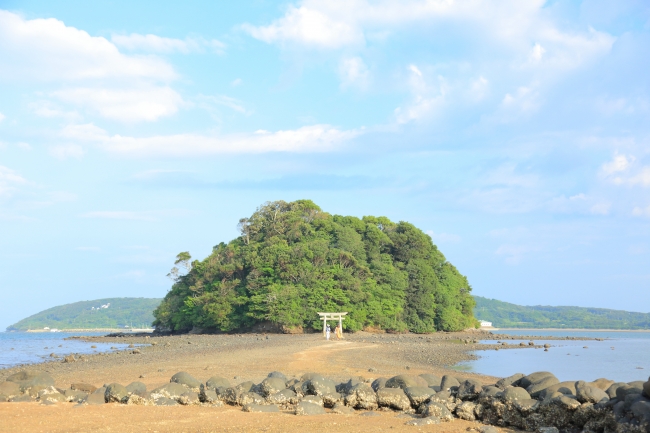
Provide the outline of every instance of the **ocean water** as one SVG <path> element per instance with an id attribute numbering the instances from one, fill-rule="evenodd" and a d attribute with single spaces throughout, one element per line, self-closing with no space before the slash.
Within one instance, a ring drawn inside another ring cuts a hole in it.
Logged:
<path id="1" fill-rule="evenodd" d="M 76 340 L 64 340 L 68 337 L 84 335 L 89 336 L 105 335 L 107 333 L 68 333 L 62 332 L 50 333 L 0 332 L 0 368 L 6 368 L 22 364 L 38 363 L 56 359 L 49 356 L 53 353 L 62 357 L 71 354 L 89 354 L 124 349 L 129 345 L 125 344 L 87 342 Z M 91 348 L 94 344 L 97 348 Z M 114 346 L 118 349 L 110 349 Z"/>
<path id="2" fill-rule="evenodd" d="M 537 371 L 549 371 L 555 374 L 560 381 L 584 380 L 591 381 L 602 377 L 617 381 L 626 382 L 641 380 L 646 381 L 650 375 L 650 332 L 600 331 L 540 331 L 519 330 L 515 331 L 495 331 L 501 334 L 535 336 L 535 343 L 552 345 L 546 353 L 543 349 L 526 349 L 488 350 L 474 352 L 480 359 L 456 365 L 455 369 L 500 377 L 510 376 L 515 373 L 523 373 L 527 374 Z M 544 340 L 543 336 L 566 337 L 604 338 L 604 341 Z M 508 344 L 517 344 L 522 341 L 527 343 L 529 339 L 508 340 Z M 493 343 L 485 340 L 486 344 Z"/>

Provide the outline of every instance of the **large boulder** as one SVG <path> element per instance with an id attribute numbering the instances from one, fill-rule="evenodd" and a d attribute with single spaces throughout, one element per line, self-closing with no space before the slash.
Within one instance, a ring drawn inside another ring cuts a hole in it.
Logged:
<path id="1" fill-rule="evenodd" d="M 415 387 L 409 387 L 404 390 L 404 392 L 409 399 L 412 406 L 416 408 L 429 399 L 435 392 L 431 387 L 425 387 L 417 386 Z"/>
<path id="2" fill-rule="evenodd" d="M 606 392 L 599 388 L 595 386 L 588 384 L 583 381 L 579 381 L 575 383 L 576 392 L 576 396 L 578 400 L 582 403 L 595 403 L 606 402 L 610 400 Z"/>
<path id="3" fill-rule="evenodd" d="M 558 379 L 554 376 L 547 376 L 533 383 L 526 388 L 527 392 L 532 396 L 530 397 L 536 398 L 547 388 L 554 385 L 560 383 Z"/>
<path id="4" fill-rule="evenodd" d="M 320 405 L 308 402 L 302 401 L 296 405 L 295 412 L 296 415 L 321 415 L 326 413 L 324 408 Z"/>
<path id="5" fill-rule="evenodd" d="M 576 381 L 564 381 L 566 382 L 561 382 L 550 386 L 542 390 L 537 396 L 540 399 L 545 399 L 549 395 L 558 392 L 565 395 L 575 395 L 576 391 L 575 386 Z"/>
<path id="6" fill-rule="evenodd" d="M 62 394 L 54 387 L 50 386 L 39 391 L 37 397 L 41 402 L 46 403 L 51 403 L 68 402 L 67 398 Z"/>
<path id="7" fill-rule="evenodd" d="M 432 387 L 440 387 L 442 379 L 440 376 L 429 374 L 420 374 L 419 377 L 423 379 L 427 382 L 427 386 Z"/>
<path id="8" fill-rule="evenodd" d="M 335 382 L 330 379 L 324 377 L 319 375 L 315 375 L 308 380 L 304 382 L 302 387 L 304 394 L 317 395 L 321 396 L 327 394 L 332 394 L 337 392 Z"/>
<path id="9" fill-rule="evenodd" d="M 436 417 L 445 422 L 452 421 L 454 418 L 452 414 L 448 408 L 442 404 L 437 402 L 431 402 L 426 404 L 421 411 L 422 418 L 432 417 Z"/>
<path id="10" fill-rule="evenodd" d="M 617 382 L 613 384 L 606 390 L 605 390 L 608 395 L 611 399 L 617 398 L 617 394 L 616 393 L 618 388 L 622 386 L 627 386 L 627 383 L 623 382 Z"/>
<path id="11" fill-rule="evenodd" d="M 262 381 L 259 387 L 261 392 L 264 397 L 268 397 L 268 396 L 279 392 L 286 389 L 286 380 L 282 378 L 276 377 L 268 377 Z"/>
<path id="12" fill-rule="evenodd" d="M 613 380 L 611 380 L 604 378 L 600 378 L 593 381 L 588 383 L 588 384 L 596 387 L 604 391 L 606 391 L 611 385 L 615 383 Z"/>
<path id="13" fill-rule="evenodd" d="M 198 391 L 201 385 L 201 382 L 186 372 L 179 372 L 171 376 L 170 383 L 177 383 L 183 385 L 192 390 Z"/>
<path id="14" fill-rule="evenodd" d="M 411 402 L 407 396 L 401 388 L 384 388 L 379 390 L 376 394 L 377 398 L 377 403 L 379 407 L 387 407 L 396 410 L 401 411 L 405 411 L 411 408 Z"/>
<path id="15" fill-rule="evenodd" d="M 648 398 L 650 398 L 650 377 L 647 382 L 644 383 L 643 388 L 643 394 Z"/>
<path id="16" fill-rule="evenodd" d="M 469 421 L 475 421 L 476 417 L 475 413 L 477 405 L 476 403 L 469 401 L 465 401 L 457 406 L 455 412 L 457 416 L 461 419 Z"/>
<path id="17" fill-rule="evenodd" d="M 260 395 L 254 392 L 243 392 L 238 395 L 237 404 L 241 406 L 248 404 L 264 404 L 265 402 L 264 398 Z"/>
<path id="18" fill-rule="evenodd" d="M 106 403 L 110 403 L 115 402 L 120 403 L 124 403 L 128 400 L 129 394 L 126 388 L 122 385 L 118 383 L 110 383 L 106 388 L 104 396 Z"/>
<path id="19" fill-rule="evenodd" d="M 386 387 L 386 383 L 389 379 L 381 377 L 376 379 L 372 382 L 371 386 L 374 391 L 378 391 L 379 389 L 384 388 Z"/>
<path id="20" fill-rule="evenodd" d="M 183 405 L 189 406 L 190 405 L 198 405 L 201 403 L 199 393 L 198 393 L 194 391 L 187 391 L 178 398 L 178 402 Z"/>
<path id="21" fill-rule="evenodd" d="M 524 389 L 519 387 L 510 386 L 505 388 L 503 392 L 501 393 L 501 397 L 504 401 L 508 402 L 512 402 L 518 400 L 526 400 L 531 398 L 530 394 Z"/>
<path id="22" fill-rule="evenodd" d="M 541 371 L 539 372 L 535 372 L 521 378 L 515 383 L 515 385 L 526 389 L 532 385 L 539 382 L 548 377 L 556 377 L 552 373 L 545 371 Z M 555 383 L 559 383 L 558 379 Z"/>
<path id="23" fill-rule="evenodd" d="M 267 397 L 267 400 L 269 403 L 282 405 L 291 404 L 295 404 L 298 400 L 295 392 L 290 389 L 284 389 L 280 391 Z"/>
<path id="24" fill-rule="evenodd" d="M 474 379 L 468 379 L 463 381 L 458 388 L 457 397 L 463 400 L 476 400 L 483 389 L 480 382 Z"/>
<path id="25" fill-rule="evenodd" d="M 385 385 L 386 388 L 400 388 L 403 390 L 409 387 L 418 386 L 428 386 L 427 381 L 422 378 L 418 376 L 404 375 L 399 375 L 388 379 Z"/>
<path id="26" fill-rule="evenodd" d="M 350 378 L 347 382 L 343 382 L 336 385 L 336 390 L 338 393 L 345 394 L 349 393 L 350 390 L 356 385 L 360 383 L 364 383 L 362 381 L 356 378 Z M 384 385 L 386 380 L 387 379 L 384 379 Z M 373 385 L 375 382 L 377 381 L 373 381 Z M 372 388 L 376 391 L 374 387 Z M 386 386 L 381 386 L 384 387 Z"/>
<path id="27" fill-rule="evenodd" d="M 283 379 L 286 383 L 287 379 L 286 376 L 282 373 L 278 371 L 273 371 L 266 376 L 269 378 L 278 378 Z"/>
<path id="28" fill-rule="evenodd" d="M 83 402 L 84 404 L 91 405 L 101 405 L 106 403 L 105 398 L 105 396 L 101 393 L 94 392 L 94 393 L 89 394 Z"/>
<path id="29" fill-rule="evenodd" d="M 444 391 L 449 390 L 453 387 L 458 387 L 460 386 L 460 382 L 454 377 L 449 375 L 444 375 L 441 381 L 440 390 Z"/>
<path id="30" fill-rule="evenodd" d="M 66 389 L 63 394 L 66 398 L 66 401 L 71 402 L 79 403 L 83 402 L 87 399 L 88 395 L 88 393 L 79 390 L 67 389 Z"/>
<path id="31" fill-rule="evenodd" d="M 344 401 L 346 405 L 356 409 L 373 410 L 378 407 L 376 394 L 366 383 L 360 383 L 351 388 L 349 393 L 345 396 Z"/>
<path id="32" fill-rule="evenodd" d="M 329 394 L 326 394 L 322 396 L 323 405 L 326 407 L 331 408 L 335 405 L 343 400 L 343 396 L 339 393 L 333 393 Z"/>
<path id="33" fill-rule="evenodd" d="M 75 390 L 84 392 L 89 394 L 94 392 L 98 389 L 95 386 L 90 384 L 78 382 L 79 383 L 72 383 L 70 387 L 71 390 Z"/>
<path id="34" fill-rule="evenodd" d="M 266 405 L 254 404 L 252 403 L 244 405 L 242 410 L 245 412 L 268 413 L 279 413 L 280 411 L 277 405 Z"/>
<path id="35" fill-rule="evenodd" d="M 176 400 L 182 395 L 190 390 L 190 389 L 178 383 L 169 383 L 151 391 L 151 395 L 153 399 L 158 399 L 156 398 L 163 397 L 169 399 Z"/>
<path id="36" fill-rule="evenodd" d="M 509 386 L 517 386 L 519 380 L 526 376 L 522 373 L 517 373 L 513 375 L 505 378 L 503 378 L 496 382 L 495 386 L 501 389 L 504 389 Z"/>
<path id="37" fill-rule="evenodd" d="M 644 388 L 635 386 L 628 384 L 626 384 L 621 386 L 616 389 L 616 398 L 620 401 L 625 401 L 627 395 L 634 394 L 641 394 Z"/>
<path id="38" fill-rule="evenodd" d="M 206 381 L 205 386 L 207 389 L 211 389 L 226 388 L 230 387 L 231 385 L 228 379 L 218 376 L 213 376 Z"/>
<path id="39" fill-rule="evenodd" d="M 29 371 L 23 370 L 7 377 L 6 381 L 18 384 L 22 392 L 28 392 L 32 389 L 40 390 L 55 385 L 54 379 L 47 373 L 40 371 Z"/>
<path id="40" fill-rule="evenodd" d="M 15 396 L 20 394 L 20 387 L 17 383 L 11 382 L 0 382 L 0 395 L 3 395 L 8 398 Z"/>
<path id="41" fill-rule="evenodd" d="M 134 395 L 141 396 L 141 397 L 145 395 L 147 391 L 146 385 L 142 382 L 136 381 L 137 382 L 133 382 L 126 386 L 126 389 L 129 394 Z"/>

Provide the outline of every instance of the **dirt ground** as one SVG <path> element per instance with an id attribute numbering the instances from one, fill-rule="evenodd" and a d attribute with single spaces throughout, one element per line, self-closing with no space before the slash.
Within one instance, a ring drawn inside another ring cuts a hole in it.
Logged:
<path id="1" fill-rule="evenodd" d="M 406 338 L 366 336 L 358 334 L 343 341 L 324 341 L 318 334 L 296 336 L 262 335 L 219 336 L 134 337 L 109 340 L 148 344 L 140 348 L 141 353 L 133 354 L 133 349 L 107 354 L 97 354 L 74 363 L 51 362 L 28 368 L 47 371 L 55 379 L 58 387 L 65 388 L 78 381 L 100 386 L 112 382 L 125 384 L 141 380 L 149 390 L 169 382 L 175 372 L 184 371 L 203 381 L 212 376 L 226 377 L 234 384 L 249 380 L 260 382 L 270 371 L 281 371 L 288 377 L 299 376 L 307 372 L 317 372 L 338 380 L 354 377 L 368 380 L 400 374 L 452 374 L 457 377 L 474 377 L 486 383 L 494 383 L 495 378 L 448 370 L 441 360 L 467 357 L 469 348 L 457 343 L 464 337 L 428 340 L 416 337 Z M 37 403 L 1 403 L 0 408 L 0 432 L 290 432 L 335 432 L 402 431 L 463 432 L 481 428 L 481 424 L 459 420 L 438 425 L 416 426 L 404 425 L 409 420 L 392 411 L 379 411 L 373 416 L 332 414 L 302 417 L 289 414 L 246 413 L 235 407 L 172 406 L 164 407 L 109 404 L 97 406 L 76 406 L 69 402 L 48 406 Z M 0 370 L 0 381 L 16 369 Z M 421 362 L 413 361 L 416 351 Z"/>

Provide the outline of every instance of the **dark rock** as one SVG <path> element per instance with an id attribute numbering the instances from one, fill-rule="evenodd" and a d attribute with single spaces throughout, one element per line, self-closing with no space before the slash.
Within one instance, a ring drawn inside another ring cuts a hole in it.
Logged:
<path id="1" fill-rule="evenodd" d="M 549 395 L 558 392 L 565 395 L 575 395 L 576 391 L 575 386 L 576 381 L 569 381 L 565 382 L 561 382 L 550 386 L 542 390 L 537 396 L 540 399 L 545 399 Z"/>
<path id="2" fill-rule="evenodd" d="M 332 414 L 333 413 L 345 415 L 350 415 L 354 413 L 353 409 L 341 403 L 337 403 L 333 406 L 332 410 Z"/>
<path id="3" fill-rule="evenodd" d="M 313 403 L 305 402 L 301 402 L 296 405 L 295 412 L 296 415 L 321 415 L 326 413 L 324 408 L 321 406 Z"/>
<path id="4" fill-rule="evenodd" d="M 0 382 L 0 393 L 8 398 L 20 394 L 20 387 L 17 383 L 13 382 Z"/>
<path id="5" fill-rule="evenodd" d="M 200 391 L 199 396 L 200 401 L 205 403 L 212 404 L 217 404 L 221 402 L 221 400 L 219 396 L 215 390 L 213 389 L 202 388 Z"/>
<path id="6" fill-rule="evenodd" d="M 287 379 L 286 377 L 283 373 L 276 371 L 269 373 L 267 377 L 270 378 L 278 378 L 283 379 L 286 383 Z"/>
<path id="7" fill-rule="evenodd" d="M 39 371 L 26 371 L 24 370 L 11 375 L 5 380 L 8 382 L 12 382 L 17 384 L 22 392 L 26 392 L 33 388 L 38 388 L 43 389 L 43 388 L 56 385 L 54 379 L 47 373 Z"/>
<path id="8" fill-rule="evenodd" d="M 427 386 L 432 387 L 430 386 L 439 387 L 441 384 L 442 378 L 439 376 L 434 375 L 430 374 L 420 374 L 419 376 L 427 382 Z"/>
<path id="9" fill-rule="evenodd" d="M 607 393 L 601 389 L 594 386 L 588 384 L 583 381 L 578 381 L 575 386 L 576 388 L 576 396 L 578 400 L 582 403 L 594 403 L 605 402 L 609 400 Z"/>
<path id="10" fill-rule="evenodd" d="M 630 411 L 637 420 L 642 423 L 650 423 L 650 401 L 646 400 L 639 400 L 630 406 Z"/>
<path id="11" fill-rule="evenodd" d="M 411 408 L 411 404 L 410 400 L 401 388 L 384 388 L 379 390 L 376 394 L 377 398 L 377 403 L 379 407 L 386 407 L 397 410 L 402 411 L 407 410 Z"/>
<path id="12" fill-rule="evenodd" d="M 196 405 L 200 404 L 200 400 L 199 395 L 197 392 L 191 391 L 187 391 L 178 398 L 178 402 L 183 405 Z"/>
<path id="13" fill-rule="evenodd" d="M 242 410 L 245 412 L 268 413 L 279 413 L 280 411 L 278 406 L 274 405 L 248 404 L 244 405 Z"/>
<path id="14" fill-rule="evenodd" d="M 505 389 L 501 394 L 501 399 L 508 402 L 512 402 L 516 400 L 527 400 L 531 398 L 530 394 L 523 388 L 510 386 Z"/>
<path id="15" fill-rule="evenodd" d="M 626 385 L 619 386 L 616 390 L 616 398 L 620 401 L 624 401 L 626 396 L 629 394 L 641 394 L 642 392 L 642 388 L 638 388 L 634 386 L 628 385 L 630 384 L 624 384 Z"/>
<path id="16" fill-rule="evenodd" d="M 428 387 L 423 387 L 417 386 L 407 388 L 403 391 L 409 399 L 413 407 L 418 407 L 436 393 L 432 389 Z"/>
<path id="17" fill-rule="evenodd" d="M 646 397 L 650 398 L 650 377 L 648 381 L 644 383 L 643 388 L 643 393 Z"/>
<path id="18" fill-rule="evenodd" d="M 324 406 L 324 403 L 322 397 L 313 395 L 307 395 L 303 397 L 301 401 L 321 405 L 319 406 Z"/>
<path id="19" fill-rule="evenodd" d="M 418 376 L 404 375 L 400 375 L 389 378 L 384 387 L 389 388 L 401 388 L 402 390 L 414 386 L 428 386 L 427 382 L 422 378 Z"/>
<path id="20" fill-rule="evenodd" d="M 153 403 L 157 406 L 176 406 L 180 404 L 174 399 L 169 398 L 161 396 L 160 397 L 154 398 Z"/>
<path id="21" fill-rule="evenodd" d="M 475 400 L 479 395 L 483 389 L 481 383 L 474 379 L 467 379 L 461 383 L 458 389 L 457 393 L 457 397 L 463 400 Z"/>
<path id="22" fill-rule="evenodd" d="M 322 396 L 323 404 L 326 407 L 331 408 L 336 404 L 341 401 L 342 401 L 342 397 L 341 394 L 337 393 L 334 393 L 330 394 L 326 394 Z"/>
<path id="23" fill-rule="evenodd" d="M 544 371 L 535 372 L 523 377 L 516 382 L 516 386 L 522 387 L 523 388 L 527 388 L 534 384 L 534 383 L 538 383 L 544 379 L 548 377 L 556 377 L 552 373 Z M 558 379 L 555 383 L 559 383 Z"/>
<path id="24" fill-rule="evenodd" d="M 173 399 L 175 400 L 185 393 L 189 391 L 188 388 L 178 383 L 169 383 L 151 391 L 152 398 L 157 399 L 160 397 L 164 397 L 169 399 Z"/>
<path id="25" fill-rule="evenodd" d="M 22 395 L 17 395 L 9 398 L 8 401 L 11 402 L 30 402 L 32 401 L 32 397 L 28 394 L 24 394 Z"/>
<path id="26" fill-rule="evenodd" d="M 444 375 L 442 378 L 440 388 L 442 390 L 448 390 L 452 387 L 456 387 L 460 386 L 460 384 L 458 380 L 454 377 L 449 375 Z"/>
<path id="27" fill-rule="evenodd" d="M 588 384 L 596 387 L 604 391 L 606 391 L 610 386 L 614 384 L 614 382 L 615 381 L 604 378 L 599 378 L 592 382 L 589 382 Z"/>
<path id="28" fill-rule="evenodd" d="M 260 395 L 254 392 L 243 392 L 239 394 L 237 400 L 237 404 L 241 406 L 248 404 L 264 404 L 265 402 L 264 398 Z"/>
<path id="29" fill-rule="evenodd" d="M 533 383 L 526 388 L 527 392 L 534 398 L 539 397 L 543 390 L 551 386 L 559 383 L 559 381 L 556 377 L 552 376 L 547 376 Z"/>
<path id="30" fill-rule="evenodd" d="M 480 433 L 499 433 L 498 429 L 496 427 L 487 425 L 489 426 L 482 426 L 479 430 Z"/>
<path id="31" fill-rule="evenodd" d="M 525 375 L 521 373 L 517 373 L 513 375 L 502 379 L 496 382 L 495 386 L 501 389 L 505 389 L 508 386 L 516 386 L 516 383 L 525 376 Z"/>
<path id="32" fill-rule="evenodd" d="M 281 378 L 277 377 L 268 377 L 261 382 L 260 386 L 260 390 L 263 396 L 268 397 L 268 396 L 279 392 L 286 389 L 286 379 Z"/>
<path id="33" fill-rule="evenodd" d="M 492 397 L 497 397 L 502 391 L 501 389 L 495 386 L 489 385 L 487 386 L 483 386 L 483 388 L 480 394 L 479 395 L 479 399 L 486 399 Z"/>
<path id="34" fill-rule="evenodd" d="M 228 379 L 222 377 L 216 376 L 212 377 L 206 381 L 205 386 L 208 389 L 226 388 L 230 387 L 231 385 Z"/>
<path id="35" fill-rule="evenodd" d="M 527 414 L 536 410 L 540 406 L 540 402 L 535 399 L 518 399 L 513 401 L 513 404 L 516 409 L 522 413 L 527 415 Z"/>
<path id="36" fill-rule="evenodd" d="M 185 386 L 193 390 L 198 391 L 201 385 L 201 382 L 186 372 L 179 372 L 171 376 L 170 383 L 177 383 Z"/>
<path id="37" fill-rule="evenodd" d="M 343 394 L 347 394 L 352 388 L 354 386 L 360 383 L 363 383 L 363 381 L 354 378 L 350 378 L 347 382 L 339 383 L 341 384 L 336 385 L 336 392 Z"/>
<path id="38" fill-rule="evenodd" d="M 92 393 L 98 389 L 93 385 L 85 383 L 75 383 L 71 384 L 70 389 L 84 392 L 89 394 Z"/>
<path id="39" fill-rule="evenodd" d="M 367 384 L 359 383 L 353 387 L 344 399 L 345 404 L 356 409 L 373 410 L 377 408 L 377 397 L 374 391 Z"/>
<path id="40" fill-rule="evenodd" d="M 302 386 L 304 394 L 319 395 L 332 394 L 337 392 L 336 388 L 336 384 L 331 380 L 322 376 L 314 375 L 308 380 Z"/>
<path id="41" fill-rule="evenodd" d="M 278 392 L 267 397 L 267 401 L 270 403 L 283 405 L 288 404 L 295 404 L 298 400 L 295 392 L 289 389 L 285 389 Z"/>
<path id="42" fill-rule="evenodd" d="M 420 426 L 436 424 L 440 424 L 441 421 L 440 418 L 433 416 L 428 416 L 430 417 L 414 419 L 411 420 L 406 422 L 405 425 L 416 426 Z"/>
<path id="43" fill-rule="evenodd" d="M 143 382 L 135 381 L 137 382 L 133 382 L 126 386 L 126 389 L 129 394 L 135 394 L 133 395 L 143 396 L 147 391 L 146 386 Z"/>
<path id="44" fill-rule="evenodd" d="M 536 431 L 536 433 L 559 433 L 559 431 L 557 427 L 551 427 L 539 427 Z"/>
<path id="45" fill-rule="evenodd" d="M 71 402 L 79 403 L 84 401 L 88 398 L 88 393 L 78 390 L 68 389 L 66 390 L 65 390 L 63 394 L 66 398 L 66 401 Z"/>
<path id="46" fill-rule="evenodd" d="M 98 393 L 92 393 L 87 396 L 87 398 L 82 402 L 89 405 L 101 405 L 106 403 L 104 394 Z"/>
<path id="47" fill-rule="evenodd" d="M 378 378 L 373 381 L 371 386 L 374 391 L 378 391 L 379 389 L 387 387 L 385 385 L 388 379 L 381 377 L 383 378 Z"/>
<path id="48" fill-rule="evenodd" d="M 50 387 L 40 390 L 38 394 L 38 399 L 42 402 L 57 403 L 64 402 L 68 401 L 66 397 L 62 394 L 54 387 Z"/>
<path id="49" fill-rule="evenodd" d="M 128 399 L 129 393 L 123 385 L 116 383 L 112 383 L 107 386 L 104 394 L 106 403 L 110 403 L 114 402 L 121 403 L 125 403 Z"/>
<path id="50" fill-rule="evenodd" d="M 606 390 L 606 392 L 610 398 L 611 399 L 617 398 L 616 391 L 619 387 L 626 385 L 628 384 L 624 382 L 617 382 L 613 384 Z"/>

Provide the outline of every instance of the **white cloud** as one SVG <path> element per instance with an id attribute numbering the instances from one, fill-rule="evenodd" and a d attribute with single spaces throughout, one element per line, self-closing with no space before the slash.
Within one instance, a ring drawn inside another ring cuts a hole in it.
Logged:
<path id="1" fill-rule="evenodd" d="M 19 186 L 25 185 L 28 183 L 26 179 L 21 176 L 15 171 L 4 166 L 0 166 L 0 198 L 6 198 L 10 197 L 15 193 Z"/>
<path id="2" fill-rule="evenodd" d="M 364 62 L 360 57 L 353 57 L 351 58 L 342 59 L 339 65 L 339 74 L 343 87 L 356 87 L 363 90 L 367 88 L 369 84 L 370 74 L 368 68 Z"/>
<path id="3" fill-rule="evenodd" d="M 3 113 L 0 112 L 0 122 L 2 122 L 6 117 Z"/>
<path id="4" fill-rule="evenodd" d="M 252 134 L 235 134 L 220 136 L 211 136 L 195 134 L 181 134 L 164 136 L 132 137 L 117 135 L 110 136 L 106 131 L 91 124 L 71 125 L 61 130 L 61 137 L 79 140 L 89 144 L 95 144 L 109 152 L 126 156 L 143 157 L 149 156 L 178 157 L 224 154 L 281 152 L 325 152 L 335 150 L 348 141 L 361 134 L 363 130 L 340 130 L 328 125 L 317 125 L 307 126 L 293 130 L 284 130 L 273 132 L 259 130 Z"/>
<path id="5" fill-rule="evenodd" d="M 635 159 L 633 155 L 629 157 L 625 155 L 614 155 L 613 160 L 607 163 L 603 164 L 602 168 L 602 172 L 606 175 L 610 175 L 627 171 Z"/>
<path id="6" fill-rule="evenodd" d="M 532 63 L 537 63 L 541 61 L 543 56 L 546 51 L 547 50 L 538 43 L 536 43 L 532 49 L 529 57 L 529 61 Z"/>
<path id="7" fill-rule="evenodd" d="M 604 163 L 601 167 L 601 172 L 603 176 L 615 185 L 621 185 L 650 187 L 650 166 L 638 166 L 636 157 L 632 155 L 622 155 L 616 154 L 610 162 Z"/>
<path id="8" fill-rule="evenodd" d="M 594 214 L 601 215 L 608 215 L 610 211 L 611 207 L 611 203 L 607 202 L 599 202 L 590 207 L 590 212 Z"/>
<path id="9" fill-rule="evenodd" d="M 412 94 L 412 98 L 406 106 L 399 107 L 394 110 L 395 119 L 398 124 L 403 124 L 429 117 L 440 110 L 446 101 L 446 96 L 449 91 L 449 86 L 443 76 L 438 76 L 433 80 L 437 80 L 437 85 L 430 85 L 425 78 L 421 70 L 415 65 L 412 64 L 408 66 L 409 76 L 409 87 Z"/>
<path id="10" fill-rule="evenodd" d="M 75 82 L 86 79 L 106 79 L 110 78 L 131 79 L 149 79 L 167 81 L 174 79 L 176 74 L 172 67 L 162 59 L 149 56 L 131 56 L 120 53 L 116 46 L 104 38 L 91 36 L 85 31 L 66 25 L 61 21 L 53 18 L 27 20 L 16 14 L 0 10 L 0 56 L 3 60 L 0 64 L 0 77 L 19 80 L 66 81 Z"/>
<path id="11" fill-rule="evenodd" d="M 241 78 L 238 78 L 234 80 L 229 84 L 233 87 L 237 87 L 241 85 L 242 85 L 243 81 Z"/>
<path id="12" fill-rule="evenodd" d="M 529 86 L 521 86 L 512 94 L 507 92 L 502 101 L 502 110 L 512 113 L 527 113 L 536 110 L 539 106 L 539 93 L 537 89 L 537 85 L 535 84 Z"/>
<path id="13" fill-rule="evenodd" d="M 160 118 L 175 114 L 184 103 L 180 95 L 168 86 L 158 86 L 145 85 L 134 88 L 109 89 L 103 88 L 74 88 L 59 90 L 51 94 L 58 99 L 82 107 L 88 108 L 106 118 L 125 122 L 154 121 Z"/>
<path id="14" fill-rule="evenodd" d="M 81 115 L 75 111 L 67 111 L 55 104 L 51 101 L 47 100 L 39 100 L 28 104 L 28 107 L 38 116 L 48 118 L 63 118 L 69 120 L 77 120 L 81 119 Z"/>
<path id="15" fill-rule="evenodd" d="M 205 108 L 209 111 L 214 111 L 212 106 L 215 105 L 224 106 L 229 108 L 237 112 L 248 115 L 252 114 L 252 111 L 245 108 L 242 102 L 235 98 L 229 97 L 224 95 L 210 96 L 203 95 L 199 95 L 198 99 L 202 108 Z"/>
<path id="16" fill-rule="evenodd" d="M 185 54 L 196 52 L 203 52 L 207 48 L 219 53 L 224 52 L 225 44 L 215 39 L 210 40 L 194 37 L 188 37 L 184 39 L 178 39 L 163 37 L 151 34 L 144 35 L 133 33 L 129 35 L 112 35 L 111 40 L 115 45 L 131 51 L 139 51 L 159 53 L 173 53 L 177 52 Z"/>
<path id="17" fill-rule="evenodd" d="M 49 154 L 60 160 L 65 160 L 69 158 L 81 159 L 81 158 L 85 153 L 83 147 L 77 144 L 66 144 L 62 145 L 56 145 L 49 148 Z"/>
<path id="18" fill-rule="evenodd" d="M 644 208 L 642 207 L 635 207 L 631 213 L 635 216 L 639 216 L 650 217 L 650 205 Z"/>

